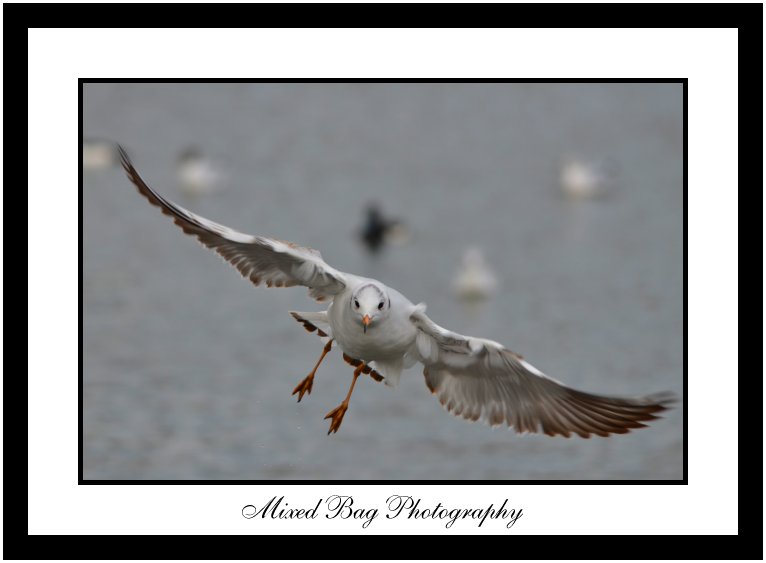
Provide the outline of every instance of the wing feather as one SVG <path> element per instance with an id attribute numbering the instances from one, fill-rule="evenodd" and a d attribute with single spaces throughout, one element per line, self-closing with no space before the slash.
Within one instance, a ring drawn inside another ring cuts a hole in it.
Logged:
<path id="1" fill-rule="evenodd" d="M 494 341 L 461 335 L 440 327 L 426 316 L 422 307 L 418 307 L 409 317 L 418 330 L 413 352 L 424 365 L 426 385 L 448 411 L 467 420 L 481 420 L 491 425 L 507 424 L 518 432 L 541 432 L 569 437 L 572 433 L 587 439 L 593 434 L 601 436 L 626 433 L 632 429 L 645 427 L 644 422 L 659 418 L 654 414 L 665 410 L 675 399 L 668 393 L 636 398 L 622 398 L 594 395 L 570 388 L 542 373 L 515 353 Z"/>
<path id="2" fill-rule="evenodd" d="M 206 219 L 191 212 L 162 197 L 141 178 L 124 149 L 118 145 L 118 150 L 122 165 L 131 181 L 150 203 L 160 208 L 163 213 L 170 216 L 183 232 L 196 237 L 201 244 L 215 251 L 255 285 L 264 284 L 268 287 L 289 287 L 299 285 L 308 287 L 310 296 L 318 301 L 324 301 L 343 291 L 347 283 L 347 275 L 329 266 L 318 251 L 274 238 L 248 235 Z"/>

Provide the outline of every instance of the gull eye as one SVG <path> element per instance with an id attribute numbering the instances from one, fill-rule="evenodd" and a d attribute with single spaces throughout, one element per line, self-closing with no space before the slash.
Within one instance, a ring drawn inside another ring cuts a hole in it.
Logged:
<path id="1" fill-rule="evenodd" d="M 355 308 L 359 309 L 360 305 L 357 299 L 355 299 L 354 302 Z"/>
<path id="2" fill-rule="evenodd" d="M 384 306 L 384 303 L 382 302 L 381 301 L 378 305 L 378 310 L 382 310 Z"/>

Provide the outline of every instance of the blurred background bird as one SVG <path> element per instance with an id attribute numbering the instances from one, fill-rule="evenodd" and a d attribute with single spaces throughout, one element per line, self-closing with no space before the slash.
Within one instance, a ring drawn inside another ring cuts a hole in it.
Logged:
<path id="1" fill-rule="evenodd" d="M 186 197 L 193 198 L 221 191 L 224 176 L 219 167 L 209 159 L 205 157 L 197 147 L 189 146 L 180 153 L 178 159 L 177 171 L 178 185 L 179 189 Z"/>
<path id="2" fill-rule="evenodd" d="M 607 159 L 599 161 L 588 161 L 571 155 L 563 158 L 559 164 L 558 177 L 560 192 L 569 200 L 582 200 L 600 198 L 610 195 L 615 189 L 617 177 L 617 165 L 613 160 Z"/>
<path id="3" fill-rule="evenodd" d="M 411 237 L 410 231 L 401 220 L 384 217 L 379 207 L 376 203 L 369 203 L 366 212 L 366 219 L 359 232 L 360 239 L 370 253 L 374 254 L 378 252 L 386 245 L 402 245 L 408 243 Z"/>
<path id="4" fill-rule="evenodd" d="M 84 170 L 89 171 L 104 170 L 115 167 L 118 161 L 117 158 L 116 147 L 114 143 L 105 139 L 93 138 L 84 138 L 82 146 L 82 165 Z"/>
<path id="5" fill-rule="evenodd" d="M 495 275 L 487 264 L 480 248 L 473 246 L 466 249 L 462 257 L 460 268 L 454 276 L 452 288 L 458 298 L 465 301 L 477 301 L 485 299 L 491 296 L 497 288 L 498 283 Z"/>

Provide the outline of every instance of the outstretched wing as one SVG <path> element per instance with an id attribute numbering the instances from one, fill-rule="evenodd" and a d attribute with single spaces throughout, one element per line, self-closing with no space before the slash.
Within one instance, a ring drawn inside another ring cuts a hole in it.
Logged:
<path id="1" fill-rule="evenodd" d="M 310 296 L 321 302 L 339 293 L 346 287 L 347 275 L 329 266 L 318 251 L 289 242 L 271 238 L 244 234 L 199 216 L 165 199 L 144 182 L 122 147 L 118 146 L 121 162 L 129 178 L 141 194 L 151 203 L 173 218 L 175 223 L 186 233 L 194 236 L 205 246 L 214 250 L 237 269 L 242 275 L 256 285 L 263 283 L 269 287 L 286 287 L 301 285 L 308 287 Z"/>
<path id="2" fill-rule="evenodd" d="M 658 418 L 653 414 L 665 410 L 673 400 L 672 394 L 665 394 L 636 398 L 617 398 L 594 395 L 569 388 L 542 373 L 513 352 L 496 342 L 465 336 L 443 329 L 426 316 L 421 305 L 409 317 L 418 330 L 414 353 L 425 366 L 424 373 L 427 386 L 449 412 L 469 420 L 481 420 L 492 425 L 506 424 L 515 428 L 517 432 L 543 432 L 549 435 L 562 435 L 568 437 L 573 433 L 587 439 L 592 434 L 603 436 L 627 433 L 630 429 L 644 427 L 643 422 Z"/>

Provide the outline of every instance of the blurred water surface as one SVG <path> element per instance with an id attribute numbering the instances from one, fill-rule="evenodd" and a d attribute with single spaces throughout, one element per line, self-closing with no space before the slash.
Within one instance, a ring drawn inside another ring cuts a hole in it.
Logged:
<path id="1" fill-rule="evenodd" d="M 375 277 L 428 306 L 429 316 L 448 329 L 501 341 L 553 377 L 581 389 L 603 394 L 630 395 L 669 390 L 681 395 L 683 380 L 683 181 L 682 86 L 677 84 L 87 84 L 84 88 L 84 135 L 108 138 L 124 143 L 147 181 L 171 199 L 204 216 L 246 232 L 287 239 L 319 249 L 330 264 L 341 270 Z M 290 391 L 311 369 L 323 345 L 286 314 L 288 310 L 319 310 L 302 289 L 255 289 L 212 252 L 201 247 L 141 198 L 120 170 L 85 171 L 83 188 L 84 474 L 85 479 L 681 479 L 682 475 L 682 414 L 680 406 L 647 429 L 606 439 L 552 438 L 467 423 L 446 413 L 427 390 L 419 367 L 407 371 L 395 391 L 361 378 L 339 434 L 327 437 L 323 416 L 343 399 L 352 375 L 336 348 L 320 368 L 312 394 L 297 405 Z M 602 201 L 569 202 L 556 195 L 556 161 L 570 153 L 619 162 L 619 190 Z M 454 299 L 450 285 L 464 249 L 471 244 L 481 247 L 501 283 L 497 297 L 469 311 Z M 192 144 L 225 166 L 229 185 L 220 194 L 188 201 L 178 190 L 175 169 L 178 152 Z M 371 199 L 388 214 L 405 219 L 414 233 L 412 243 L 369 257 L 353 236 Z"/>

